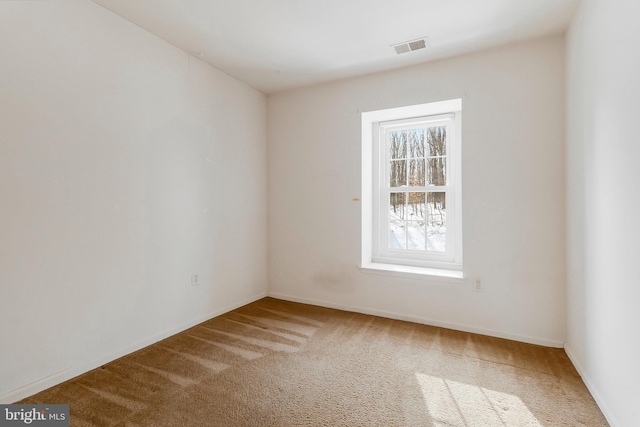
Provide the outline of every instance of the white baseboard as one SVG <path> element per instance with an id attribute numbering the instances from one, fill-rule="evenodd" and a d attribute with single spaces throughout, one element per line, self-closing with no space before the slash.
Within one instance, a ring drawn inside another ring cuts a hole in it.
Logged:
<path id="1" fill-rule="evenodd" d="M 204 316 L 199 317 L 176 327 L 170 329 L 141 341 L 137 343 L 106 355 L 86 362 L 80 365 L 61 371 L 0 396 L 0 404 L 9 404 L 20 400 L 94 369 L 119 358 L 129 354 L 176 334 L 215 317 L 263 298 L 268 295 L 265 293 L 261 293 L 252 297 L 221 309 L 216 310 Z"/>
<path id="2" fill-rule="evenodd" d="M 324 301 L 297 297 L 280 293 L 268 292 L 268 296 L 278 299 L 308 304 L 371 315 L 406 321 L 449 329 L 472 333 L 517 341 L 549 347 L 560 348 L 564 348 L 564 343 L 560 341 L 551 340 L 506 333 L 464 325 L 409 315 L 357 306 L 352 306 Z"/>
<path id="3" fill-rule="evenodd" d="M 618 423 L 616 418 L 605 401 L 593 382 L 585 371 L 568 344 L 565 343 L 564 350 L 572 363 L 578 372 L 590 393 L 611 427 L 622 426 L 622 424 Z"/>

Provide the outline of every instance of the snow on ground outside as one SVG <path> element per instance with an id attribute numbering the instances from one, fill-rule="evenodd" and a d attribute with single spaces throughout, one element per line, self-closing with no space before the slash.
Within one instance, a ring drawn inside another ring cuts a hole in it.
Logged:
<path id="1" fill-rule="evenodd" d="M 390 224 L 390 228 L 389 243 L 390 249 L 407 249 L 411 250 L 444 252 L 446 248 L 446 209 L 441 209 L 435 208 L 431 203 L 423 204 L 409 205 L 396 207 L 390 206 L 389 216 Z"/>

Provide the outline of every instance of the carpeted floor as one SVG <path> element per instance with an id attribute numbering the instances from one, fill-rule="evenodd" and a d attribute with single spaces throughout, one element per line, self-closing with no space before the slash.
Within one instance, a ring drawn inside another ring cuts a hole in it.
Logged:
<path id="1" fill-rule="evenodd" d="M 400 321 L 266 298 L 221 316 L 26 399 L 22 403 L 69 403 L 72 426 L 382 426 L 463 426 L 467 427 L 512 426 L 608 426 L 605 419 L 562 349 L 549 348 Z"/>

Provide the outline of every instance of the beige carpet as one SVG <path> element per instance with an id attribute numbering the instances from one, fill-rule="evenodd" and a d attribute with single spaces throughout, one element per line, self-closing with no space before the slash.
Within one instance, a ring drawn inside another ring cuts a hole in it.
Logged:
<path id="1" fill-rule="evenodd" d="M 563 350 L 548 348 L 388 319 L 266 298 L 213 319 L 158 343 L 26 399 L 22 403 L 70 403 L 71 426 L 502 426 L 607 426 L 606 421 Z"/>

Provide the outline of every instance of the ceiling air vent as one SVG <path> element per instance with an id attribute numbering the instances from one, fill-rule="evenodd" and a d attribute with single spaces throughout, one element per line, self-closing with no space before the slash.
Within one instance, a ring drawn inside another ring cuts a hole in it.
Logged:
<path id="1" fill-rule="evenodd" d="M 395 50 L 397 54 L 403 54 L 408 52 L 426 48 L 428 45 L 429 47 L 427 36 L 422 38 L 397 44 L 391 45 Z"/>
<path id="2" fill-rule="evenodd" d="M 405 43 L 403 44 L 393 46 L 397 54 L 401 54 L 406 53 L 410 51 L 410 48 L 408 44 Z"/>

